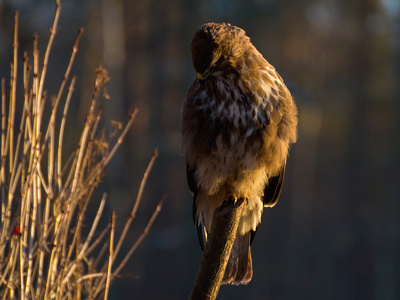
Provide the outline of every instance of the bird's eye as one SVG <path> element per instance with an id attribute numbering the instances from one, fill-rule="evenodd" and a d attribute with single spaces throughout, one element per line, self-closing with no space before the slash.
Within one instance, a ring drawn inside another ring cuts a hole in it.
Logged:
<path id="1" fill-rule="evenodd" d="M 217 63 L 216 63 L 212 65 L 211 69 L 216 69 L 218 65 Z"/>

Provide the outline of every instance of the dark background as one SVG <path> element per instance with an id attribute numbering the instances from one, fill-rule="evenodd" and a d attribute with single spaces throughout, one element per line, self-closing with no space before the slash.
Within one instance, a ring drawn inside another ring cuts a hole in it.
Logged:
<path id="1" fill-rule="evenodd" d="M 63 1 L 59 29 L 50 59 L 46 89 L 50 95 L 56 93 L 66 68 L 77 31 L 81 26 L 85 30 L 72 73 L 78 75 L 77 88 L 73 97 L 67 126 L 71 127 L 66 147 L 75 148 L 89 104 L 95 68 L 101 63 L 109 71 L 111 80 L 106 87 L 111 99 L 103 102 L 105 124 L 114 119 L 126 122 L 131 109 L 139 108 L 140 112 L 122 147 L 107 169 L 106 177 L 92 206 L 96 208 L 102 192 L 109 192 L 108 214 L 114 209 L 117 214 L 117 230 L 121 230 L 135 199 L 142 175 L 154 149 L 159 148 L 159 157 L 150 175 L 141 206 L 128 242 L 132 244 L 141 233 L 157 204 L 164 194 L 168 196 L 163 209 L 150 232 L 111 289 L 110 299 L 187 299 L 201 258 L 201 253 L 192 219 L 192 199 L 186 184 L 184 158 L 179 155 L 179 134 L 180 108 L 186 92 L 195 77 L 190 55 L 190 44 L 193 33 L 198 26 L 209 21 L 225 21 L 243 28 L 266 59 L 275 66 L 294 96 L 299 109 L 299 139 L 290 152 L 284 188 L 278 205 L 271 209 L 266 209 L 252 248 L 254 276 L 249 286 L 222 286 L 218 299 L 400 299 L 400 140 L 400 2 L 396 0 L 327 0 L 303 1 L 175 0 L 167 1 L 145 0 L 95 0 L 85 1 Z M 42 59 L 52 23 L 55 7 L 54 1 L 2 0 L 0 4 L 0 76 L 9 79 L 9 65 L 12 55 L 13 12 L 20 10 L 20 58 L 24 50 L 32 51 L 32 34 L 38 33 Z"/>

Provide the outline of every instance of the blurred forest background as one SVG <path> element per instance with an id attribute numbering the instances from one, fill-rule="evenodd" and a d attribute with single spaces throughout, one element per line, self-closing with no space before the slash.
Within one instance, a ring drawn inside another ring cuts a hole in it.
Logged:
<path id="1" fill-rule="evenodd" d="M 186 183 L 184 158 L 179 155 L 179 136 L 180 108 L 186 92 L 195 77 L 190 55 L 190 44 L 193 33 L 198 26 L 209 21 L 225 21 L 243 28 L 266 59 L 277 68 L 296 100 L 299 110 L 299 140 L 292 148 L 288 163 L 286 179 L 280 201 L 273 209 L 266 209 L 253 246 L 254 278 L 248 286 L 222 286 L 218 299 L 400 299 L 400 105 L 400 0 L 285 0 L 203 0 L 100 0 L 63 0 L 59 28 L 50 58 L 46 90 L 52 96 L 60 85 L 76 35 L 81 26 L 85 30 L 72 73 L 78 75 L 78 85 L 72 100 L 68 122 L 71 145 L 64 153 L 70 153 L 77 144 L 76 132 L 82 128 L 90 99 L 96 67 L 102 63 L 109 72 L 111 80 L 106 87 L 111 99 L 103 102 L 104 119 L 126 122 L 131 109 L 139 108 L 139 114 L 123 146 L 107 169 L 107 174 L 98 190 L 109 192 L 108 210 L 116 210 L 118 231 L 128 216 L 143 174 L 154 148 L 159 148 L 159 157 L 150 175 L 142 204 L 131 234 L 132 243 L 140 234 L 156 205 L 165 193 L 168 197 L 163 209 L 150 232 L 130 261 L 122 276 L 112 284 L 110 299 L 185 299 L 188 298 L 201 258 L 201 253 L 192 219 L 192 199 Z M 9 79 L 9 65 L 12 55 L 14 10 L 20 11 L 20 57 L 24 50 L 32 51 L 32 34 L 38 33 L 42 56 L 54 15 L 55 3 L 51 0 L 0 0 L 0 76 Z"/>

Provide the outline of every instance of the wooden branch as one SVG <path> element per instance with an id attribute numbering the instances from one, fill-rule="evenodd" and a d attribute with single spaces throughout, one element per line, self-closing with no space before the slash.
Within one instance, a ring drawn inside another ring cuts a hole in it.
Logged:
<path id="1" fill-rule="evenodd" d="M 208 300 L 216 299 L 219 291 L 234 241 L 236 236 L 239 221 L 244 205 L 245 200 L 241 198 L 237 200 L 234 196 L 230 196 L 223 204 L 223 205 L 215 210 L 212 223 L 211 231 L 206 244 L 198 273 L 190 295 L 189 300 Z"/>

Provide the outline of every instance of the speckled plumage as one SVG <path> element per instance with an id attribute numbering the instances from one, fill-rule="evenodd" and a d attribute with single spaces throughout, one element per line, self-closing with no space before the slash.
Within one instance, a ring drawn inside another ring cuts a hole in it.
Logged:
<path id="1" fill-rule="evenodd" d="M 249 198 L 240 220 L 238 232 L 228 264 L 223 283 L 246 284 L 252 279 L 252 266 L 250 248 L 251 239 L 259 224 L 264 206 L 273 206 L 277 201 L 281 190 L 289 147 L 297 138 L 297 108 L 281 77 L 254 47 L 242 29 L 228 24 L 207 23 L 196 30 L 192 43 L 192 54 L 193 64 L 198 76 L 190 88 L 183 103 L 181 125 L 181 151 L 186 157 L 189 187 L 194 194 L 194 215 L 202 245 L 206 242 L 207 234 L 210 230 L 214 210 L 221 205 L 228 195 Z"/>

